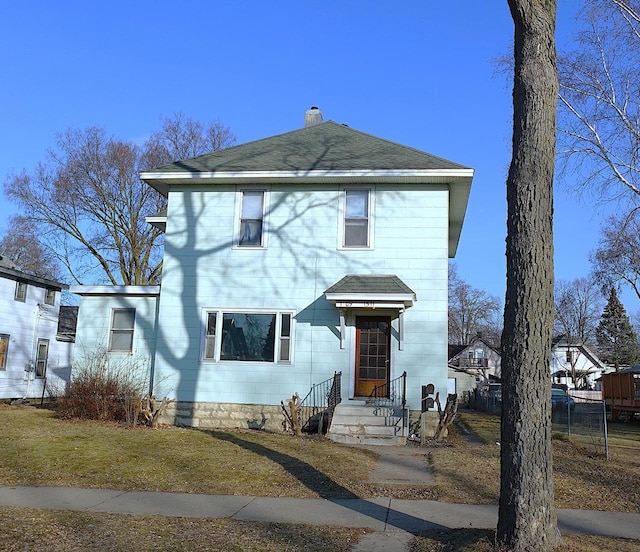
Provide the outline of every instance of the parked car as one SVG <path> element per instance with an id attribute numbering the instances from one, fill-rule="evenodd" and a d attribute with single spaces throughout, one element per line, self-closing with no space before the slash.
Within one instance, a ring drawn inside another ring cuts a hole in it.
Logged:
<path id="1" fill-rule="evenodd" d="M 574 399 L 567 394 L 567 392 L 562 389 L 552 388 L 551 392 L 552 392 L 551 398 L 552 404 L 552 411 L 566 411 L 568 407 L 570 411 L 575 411 L 575 403 Z"/>

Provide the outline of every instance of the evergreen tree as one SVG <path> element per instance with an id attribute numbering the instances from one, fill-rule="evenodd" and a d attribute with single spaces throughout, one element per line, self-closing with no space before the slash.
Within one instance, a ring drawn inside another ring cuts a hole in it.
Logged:
<path id="1" fill-rule="evenodd" d="M 613 364 L 617 372 L 621 365 L 632 365 L 639 359 L 639 348 L 637 336 L 622 304 L 617 295 L 616 289 L 612 287 L 607 304 L 604 309 L 600 322 L 596 330 L 596 335 L 600 354 L 602 359 L 609 364 Z"/>

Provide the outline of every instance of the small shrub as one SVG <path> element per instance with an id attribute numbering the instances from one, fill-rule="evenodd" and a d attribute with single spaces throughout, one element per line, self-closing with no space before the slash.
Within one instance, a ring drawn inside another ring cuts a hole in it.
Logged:
<path id="1" fill-rule="evenodd" d="M 140 363 L 129 359 L 119 362 L 113 362 L 104 350 L 84 358 L 80 364 L 73 367 L 71 382 L 63 396 L 59 398 L 57 412 L 61 418 L 75 418 L 105 421 L 125 422 L 130 425 L 136 424 L 148 383 L 146 379 L 147 371 Z"/>

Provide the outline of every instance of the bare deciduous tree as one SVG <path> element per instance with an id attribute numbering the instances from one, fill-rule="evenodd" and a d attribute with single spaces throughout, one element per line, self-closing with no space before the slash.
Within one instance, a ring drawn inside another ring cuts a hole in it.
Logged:
<path id="1" fill-rule="evenodd" d="M 5 259 L 9 259 L 19 270 L 38 277 L 54 280 L 59 280 L 61 276 L 60 266 L 54 256 L 41 246 L 33 224 L 19 216 L 10 218 L 8 225 L 8 230 L 0 242 L 0 253 Z"/>
<path id="2" fill-rule="evenodd" d="M 112 138 L 102 129 L 70 130 L 58 135 L 56 148 L 50 151 L 45 162 L 39 164 L 33 172 L 14 175 L 5 183 L 6 195 L 20 206 L 23 218 L 36 228 L 41 246 L 57 258 L 77 283 L 102 283 L 106 281 L 114 285 L 144 285 L 159 282 L 162 263 L 162 232 L 146 223 L 145 218 L 164 209 L 166 200 L 158 192 L 139 179 L 139 172 L 191 155 L 202 154 L 230 145 L 235 138 L 228 128 L 217 121 L 204 126 L 178 114 L 165 120 L 161 131 L 155 134 L 142 146 Z"/>
<path id="3" fill-rule="evenodd" d="M 557 335 L 562 335 L 570 342 L 576 344 L 595 344 L 595 328 L 597 324 L 602 310 L 603 300 L 601 289 L 593 279 L 587 278 L 578 278 L 571 281 L 557 281 L 555 288 L 555 317 L 554 330 Z"/>
<path id="4" fill-rule="evenodd" d="M 555 152 L 557 85 L 555 41 L 556 0 L 508 0 L 515 28 L 514 45 L 513 130 L 512 159 L 507 180 L 507 283 L 502 352 L 501 481 L 497 536 L 498 545 L 515 552 L 533 550 L 544 552 L 554 548 L 558 540 L 552 473 L 551 410 L 549 363 L 554 312 L 553 292 L 553 187 Z"/>
<path id="5" fill-rule="evenodd" d="M 573 175 L 579 175 L 579 186 L 585 189 L 588 184 L 594 184 L 593 191 L 600 198 L 617 198 L 640 195 L 640 175 L 638 163 L 640 148 L 640 2 L 636 0 L 584 0 L 580 11 L 581 31 L 576 38 L 574 49 L 561 58 L 559 65 L 560 93 L 560 153 Z"/>
<path id="6" fill-rule="evenodd" d="M 634 209 L 624 218 L 610 217 L 602 228 L 602 235 L 597 248 L 591 257 L 595 277 L 602 288 L 609 289 L 613 286 L 629 286 L 640 300 L 640 224 L 637 218 L 638 211 Z"/>
<path id="7" fill-rule="evenodd" d="M 496 340 L 494 334 L 498 334 L 497 345 L 499 342 L 498 317 L 501 305 L 498 298 L 478 289 L 474 288 L 463 280 L 458 274 L 456 265 L 450 265 L 448 286 L 449 300 L 448 325 L 449 333 L 449 342 L 453 344 L 467 345 L 479 332 L 489 338 L 492 345 Z"/>

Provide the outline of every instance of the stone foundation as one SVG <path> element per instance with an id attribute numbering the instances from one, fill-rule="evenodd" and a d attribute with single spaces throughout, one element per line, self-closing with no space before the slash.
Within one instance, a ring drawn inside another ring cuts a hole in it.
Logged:
<path id="1" fill-rule="evenodd" d="M 172 402 L 160 418 L 160 423 L 185 427 L 217 429 L 262 429 L 273 432 L 282 432 L 284 416 L 280 405 L 265 405 L 197 402 Z M 438 413 L 434 411 L 426 412 L 427 430 L 427 438 L 432 437 L 435 433 L 438 423 Z M 409 414 L 409 434 L 413 433 L 420 434 L 420 411 L 411 410 Z"/>
<path id="2" fill-rule="evenodd" d="M 243 404 L 194 402 L 172 402 L 160 418 L 160 423 L 186 427 L 218 429 L 263 429 L 274 432 L 282 432 L 283 413 L 280 405 L 259 405 Z"/>

